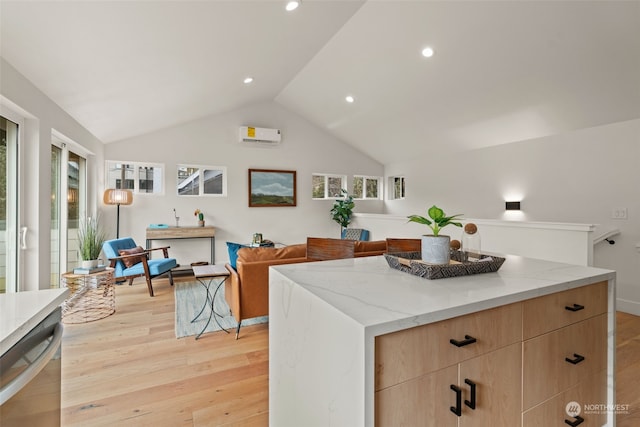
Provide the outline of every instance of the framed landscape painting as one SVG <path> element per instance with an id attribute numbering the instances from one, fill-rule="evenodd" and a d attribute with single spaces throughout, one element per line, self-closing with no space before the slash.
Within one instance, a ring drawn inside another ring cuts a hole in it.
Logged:
<path id="1" fill-rule="evenodd" d="M 249 198 L 249 207 L 271 207 L 296 206 L 296 171 L 256 169 L 249 169 L 248 174 Z"/>

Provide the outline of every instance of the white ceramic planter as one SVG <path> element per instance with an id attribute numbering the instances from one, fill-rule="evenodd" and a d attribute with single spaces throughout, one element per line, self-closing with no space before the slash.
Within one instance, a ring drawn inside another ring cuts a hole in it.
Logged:
<path id="1" fill-rule="evenodd" d="M 450 236 L 441 235 L 437 236 L 429 235 L 422 235 L 422 261 L 432 264 L 440 264 L 438 265 L 448 264 L 450 259 Z"/>
<path id="2" fill-rule="evenodd" d="M 82 268 L 88 268 L 86 269 L 97 267 L 99 264 L 99 260 L 95 259 L 97 260 L 83 260 L 81 263 Z"/>

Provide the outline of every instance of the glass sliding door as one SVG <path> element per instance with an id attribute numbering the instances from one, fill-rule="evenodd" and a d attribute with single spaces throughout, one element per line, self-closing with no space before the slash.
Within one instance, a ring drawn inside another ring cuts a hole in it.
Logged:
<path id="1" fill-rule="evenodd" d="M 67 221 L 67 241 L 68 253 L 67 258 L 66 271 L 70 271 L 79 266 L 80 260 L 79 256 L 78 231 L 80 218 L 85 217 L 86 197 L 86 159 L 75 153 L 69 150 L 68 155 L 66 172 L 67 176 L 66 199 Z"/>
<path id="2" fill-rule="evenodd" d="M 86 159 L 80 155 L 68 149 L 68 145 L 53 136 L 54 144 L 51 148 L 51 198 L 52 202 L 51 211 L 51 287 L 59 287 L 60 274 L 74 269 L 79 263 L 77 235 L 79 220 L 86 215 Z"/>
<path id="3" fill-rule="evenodd" d="M 16 292 L 18 288 L 18 255 L 19 251 L 18 244 L 18 166 L 18 124 L 0 115 L 0 293 L 9 292 Z"/>
<path id="4" fill-rule="evenodd" d="M 51 272 L 50 287 L 58 287 L 59 279 L 61 273 L 61 209 L 60 205 L 61 191 L 61 173 L 62 151 L 60 147 L 52 145 L 51 150 L 51 245 Z"/>

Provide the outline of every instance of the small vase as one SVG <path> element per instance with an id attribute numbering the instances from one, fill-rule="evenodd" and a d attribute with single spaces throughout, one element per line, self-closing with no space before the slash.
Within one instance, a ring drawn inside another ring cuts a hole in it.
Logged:
<path id="1" fill-rule="evenodd" d="M 199 220 L 198 222 L 198 226 L 200 227 L 204 227 L 205 225 L 205 221 L 203 220 Z"/>

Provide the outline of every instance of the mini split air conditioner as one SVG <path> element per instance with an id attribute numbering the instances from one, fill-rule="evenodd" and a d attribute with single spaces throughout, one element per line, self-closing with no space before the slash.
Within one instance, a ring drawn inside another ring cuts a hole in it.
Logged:
<path id="1" fill-rule="evenodd" d="M 281 142 L 281 133 L 279 129 L 258 128 L 256 127 L 240 126 L 239 137 L 240 142 L 253 142 L 269 144 L 277 144 Z"/>

